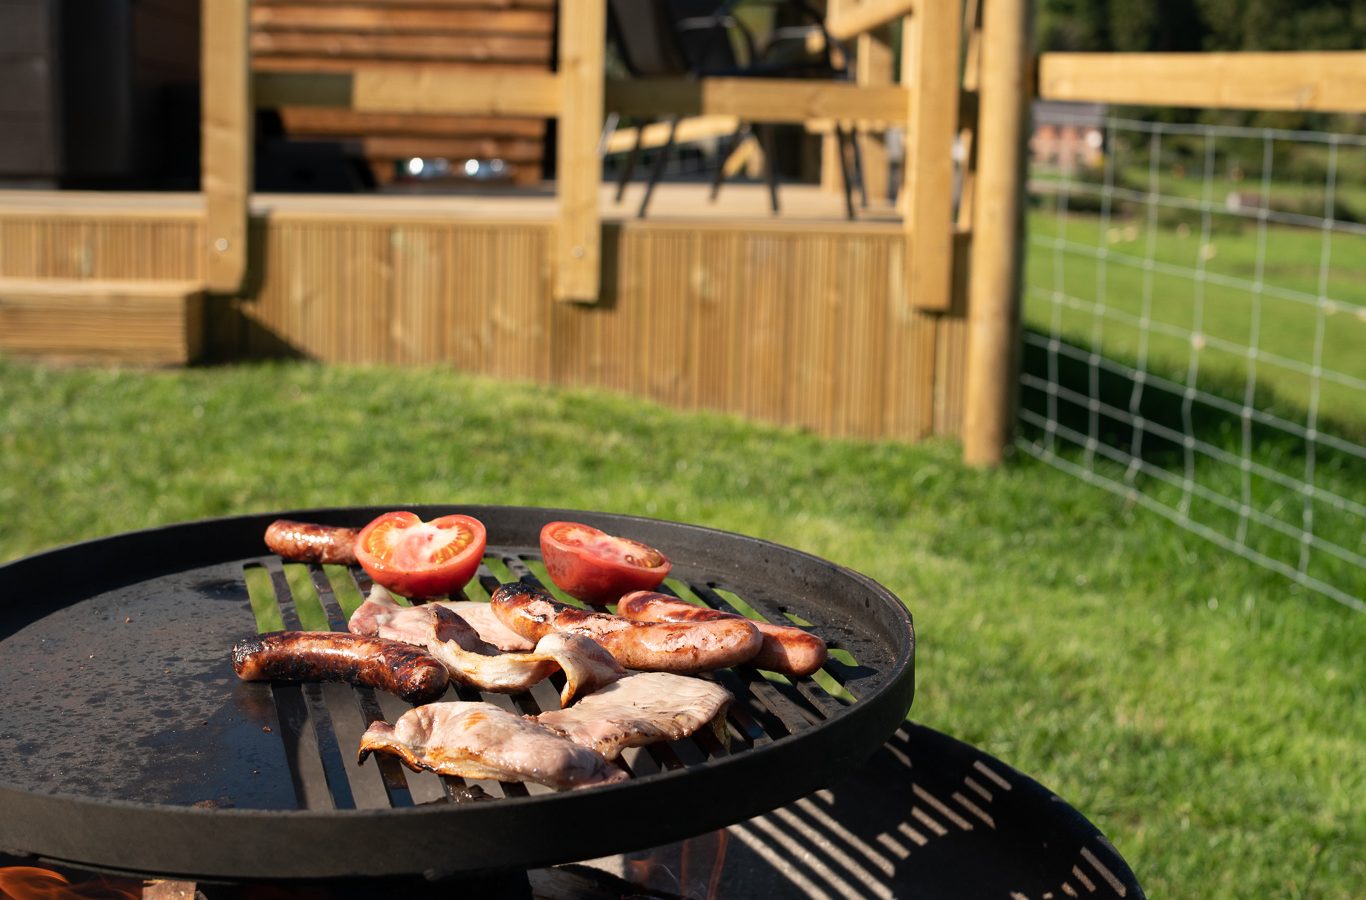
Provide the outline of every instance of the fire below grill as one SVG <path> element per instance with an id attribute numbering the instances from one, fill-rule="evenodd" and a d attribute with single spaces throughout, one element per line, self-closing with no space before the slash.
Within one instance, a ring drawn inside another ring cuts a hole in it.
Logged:
<path id="1" fill-rule="evenodd" d="M 913 639 L 910 616 L 895 596 L 859 573 L 769 542 L 689 525 L 569 510 L 499 507 L 411 507 L 423 519 L 460 511 L 485 522 L 490 545 L 469 598 L 482 600 L 500 581 L 540 581 L 539 530 L 549 520 L 574 519 L 657 546 L 675 561 L 668 587 L 714 607 L 807 627 L 831 646 L 830 663 L 812 678 L 791 679 L 742 668 L 713 674 L 736 698 L 728 715 L 729 745 L 706 734 L 625 754 L 632 778 L 622 784 L 568 792 L 407 772 L 393 759 L 356 764 L 359 735 L 375 719 L 395 720 L 408 706 L 388 694 L 341 685 L 243 684 L 232 673 L 228 651 L 236 640 L 269 627 L 345 629 L 346 615 L 369 586 L 360 570 L 288 564 L 263 551 L 262 534 L 274 515 L 221 519 L 122 535 L 44 553 L 0 567 L 0 586 L 8 600 L 0 614 L 0 790 L 0 853 L 129 874 L 200 879 L 321 879 L 408 875 L 436 877 L 550 865 L 656 845 L 723 826 L 801 797 L 867 758 L 901 723 L 913 700 Z M 559 706 L 554 680 L 518 696 L 488 695 L 452 687 L 449 698 L 484 699 L 527 714 Z M 290 511 L 281 517 L 360 526 L 385 508 Z"/>

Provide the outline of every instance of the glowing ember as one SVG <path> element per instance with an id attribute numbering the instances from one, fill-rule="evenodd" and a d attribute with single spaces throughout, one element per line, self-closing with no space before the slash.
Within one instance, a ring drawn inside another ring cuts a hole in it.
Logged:
<path id="1" fill-rule="evenodd" d="M 628 856 L 623 862 L 623 877 L 634 884 L 650 890 L 675 894 L 685 897 L 712 900 L 720 896 L 722 875 L 726 854 L 728 834 L 725 828 L 673 844 L 655 848 L 638 856 Z"/>
<path id="2" fill-rule="evenodd" d="M 103 876 L 98 876 L 88 881 L 74 884 L 63 875 L 53 870 L 26 866 L 0 867 L 0 897 L 11 898 L 15 900 L 124 900 L 139 900 L 143 895 L 141 881 Z"/>

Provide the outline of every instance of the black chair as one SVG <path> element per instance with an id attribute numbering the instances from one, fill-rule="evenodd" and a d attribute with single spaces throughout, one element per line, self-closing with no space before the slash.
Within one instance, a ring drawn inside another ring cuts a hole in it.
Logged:
<path id="1" fill-rule="evenodd" d="M 625 68 L 635 77 L 771 77 L 849 79 L 845 55 L 824 28 L 822 15 L 799 0 L 787 0 L 781 8 L 810 24 L 778 30 L 770 43 L 760 50 L 752 34 L 733 13 L 740 0 L 719 3 L 715 0 L 609 0 L 609 31 Z M 861 163 L 856 142 L 836 123 L 847 216 L 854 217 L 849 156 L 852 148 L 853 166 L 862 193 Z M 678 115 L 666 117 L 670 129 L 664 146 L 655 158 L 638 214 L 643 218 L 675 143 Z M 765 171 L 773 213 L 779 212 L 773 125 L 759 123 L 756 134 L 765 155 Z M 724 142 L 709 196 L 714 202 L 724 179 L 724 160 L 757 129 L 746 121 Z M 616 200 L 619 204 L 641 154 L 645 123 L 639 123 L 634 144 L 618 179 Z M 814 55 L 806 51 L 806 30 L 819 29 L 821 51 Z M 744 51 L 743 59 L 736 52 L 737 43 Z"/>

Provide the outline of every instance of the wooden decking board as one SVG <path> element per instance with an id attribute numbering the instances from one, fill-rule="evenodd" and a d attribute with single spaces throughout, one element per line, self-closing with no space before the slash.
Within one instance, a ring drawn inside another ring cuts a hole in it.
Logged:
<path id="1" fill-rule="evenodd" d="M 807 186 L 785 186 L 782 215 L 770 215 L 762 185 L 728 184 L 716 206 L 705 202 L 706 185 L 663 184 L 648 219 L 638 220 L 632 202 L 617 208 L 603 191 L 603 299 L 595 306 L 553 301 L 554 194 L 548 190 L 441 196 L 253 196 L 250 228 L 253 268 L 242 296 L 163 305 L 157 320 L 152 300 L 129 309 L 101 299 L 101 282 L 123 282 L 127 292 L 179 294 L 198 283 L 198 203 L 193 196 L 0 192 L 0 281 L 53 294 L 52 278 L 82 300 L 51 301 L 40 314 L 76 317 L 61 329 L 79 336 L 107 316 L 135 342 L 159 345 L 194 332 L 196 317 L 203 314 L 204 355 L 221 360 L 290 355 L 343 364 L 445 365 L 488 376 L 626 392 L 680 408 L 736 414 L 829 435 L 912 440 L 959 429 L 962 417 L 962 308 L 934 314 L 913 309 L 904 294 L 902 228 L 894 217 L 845 223 L 841 200 Z M 0 330 L 37 311 L 11 305 Z M 195 355 L 187 348 L 146 361 L 169 363 Z"/>

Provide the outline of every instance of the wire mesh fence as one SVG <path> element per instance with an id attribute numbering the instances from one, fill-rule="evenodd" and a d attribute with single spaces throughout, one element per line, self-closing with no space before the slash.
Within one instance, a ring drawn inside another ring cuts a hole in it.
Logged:
<path id="1" fill-rule="evenodd" d="M 1366 135 L 1140 121 L 1092 109 L 1055 109 L 1037 117 L 1027 243 L 1018 449 L 1163 515 L 1232 552 L 1359 611 L 1366 611 Z"/>

